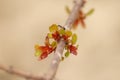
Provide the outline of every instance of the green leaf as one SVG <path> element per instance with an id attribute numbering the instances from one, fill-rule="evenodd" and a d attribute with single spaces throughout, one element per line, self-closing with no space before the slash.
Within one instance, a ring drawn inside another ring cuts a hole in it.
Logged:
<path id="1" fill-rule="evenodd" d="M 67 57 L 71 54 L 70 53 L 68 50 L 65 54 L 65 57 Z"/>
<path id="2" fill-rule="evenodd" d="M 59 32 L 60 34 L 64 35 L 65 34 L 65 30 L 64 29 L 60 29 Z"/>
<path id="3" fill-rule="evenodd" d="M 74 34 L 72 36 L 72 44 L 75 44 L 77 41 L 77 36 L 78 35 Z"/>
<path id="4" fill-rule="evenodd" d="M 58 25 L 54 24 L 52 24 L 49 28 L 50 32 L 53 32 L 58 31 Z"/>
<path id="5" fill-rule="evenodd" d="M 39 57 L 42 53 L 42 51 L 40 50 L 36 50 L 35 55 L 37 57 Z"/>
<path id="6" fill-rule="evenodd" d="M 95 9 L 92 9 L 90 10 L 84 15 L 89 16 L 92 14 L 93 14 L 94 10 Z"/>

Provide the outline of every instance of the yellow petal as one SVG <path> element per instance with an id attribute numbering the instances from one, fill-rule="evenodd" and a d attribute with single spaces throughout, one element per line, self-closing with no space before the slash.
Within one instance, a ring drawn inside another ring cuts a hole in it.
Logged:
<path id="1" fill-rule="evenodd" d="M 52 24 L 49 28 L 50 32 L 53 32 L 58 31 L 58 25 L 54 24 Z"/>
<path id="2" fill-rule="evenodd" d="M 70 30 L 66 30 L 65 35 L 67 35 L 69 38 L 72 34 L 72 32 Z"/>

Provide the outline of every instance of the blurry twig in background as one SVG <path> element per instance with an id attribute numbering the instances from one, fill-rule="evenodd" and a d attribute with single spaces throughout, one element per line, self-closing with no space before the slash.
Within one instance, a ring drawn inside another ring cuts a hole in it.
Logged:
<path id="1" fill-rule="evenodd" d="M 11 74 L 14 74 L 27 79 L 32 80 L 53 80 L 56 74 L 59 64 L 60 63 L 62 54 L 64 49 L 65 43 L 65 41 L 61 39 L 60 42 L 59 42 L 55 52 L 54 55 L 52 62 L 50 66 L 50 68 L 48 72 L 43 76 L 33 74 L 19 70 L 18 70 L 11 66 L 7 66 L 0 64 L 0 69 L 7 72 Z M 71 12 L 71 13 L 68 18 L 66 22 L 64 27 L 67 29 L 71 29 L 73 24 L 77 18 L 79 14 L 79 11 L 83 6 L 85 2 L 85 0 L 74 0 L 75 4 Z"/>
<path id="2" fill-rule="evenodd" d="M 27 79 L 41 80 L 45 80 L 43 76 L 38 75 L 34 75 L 34 74 L 23 71 L 16 69 L 15 68 L 11 66 L 7 66 L 2 64 L 0 64 L 0 69 L 7 72 L 11 74 L 14 74 Z"/>

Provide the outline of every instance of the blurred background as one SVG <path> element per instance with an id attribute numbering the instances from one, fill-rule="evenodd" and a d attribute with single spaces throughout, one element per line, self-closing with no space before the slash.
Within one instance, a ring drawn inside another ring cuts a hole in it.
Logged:
<path id="1" fill-rule="evenodd" d="M 43 45 L 44 39 L 48 31 L 48 27 L 52 24 L 54 23 L 62 25 L 64 25 L 66 20 L 68 16 L 64 9 L 67 4 L 71 9 L 73 5 L 73 0 L 0 0 L 0 64 L 11 65 L 12 65 L 16 68 L 33 73 L 37 74 L 41 74 L 46 73 L 48 69 L 53 55 L 51 55 L 46 59 L 42 61 L 38 61 L 36 57 L 34 55 L 34 45 L 38 43 L 42 45 Z M 79 46 L 78 55 L 76 56 L 71 55 L 70 57 L 66 59 L 60 64 L 56 78 L 59 80 L 120 80 L 120 0 L 88 0 L 85 7 L 84 8 L 84 12 L 88 12 L 87 11 L 92 8 L 96 8 L 94 14 L 86 19 L 87 28 L 85 29 L 84 29 L 79 26 L 77 30 L 75 31 L 78 35 L 78 42 Z M 10 75 L 5 72 L 0 70 L 0 80 L 26 80 L 24 79 L 14 75 Z"/>

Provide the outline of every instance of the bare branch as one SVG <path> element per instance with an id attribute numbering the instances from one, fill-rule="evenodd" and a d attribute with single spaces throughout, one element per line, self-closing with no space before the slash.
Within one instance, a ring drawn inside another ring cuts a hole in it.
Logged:
<path id="1" fill-rule="evenodd" d="M 25 78 L 29 80 L 53 80 L 57 72 L 58 67 L 61 60 L 61 56 L 62 56 L 65 44 L 65 41 L 61 39 L 57 46 L 56 51 L 55 51 L 53 59 L 51 64 L 50 67 L 49 71 L 43 76 L 33 74 L 19 70 L 18 70 L 11 66 L 7 66 L 0 64 L 0 69 L 7 72 L 11 74 L 17 75 L 21 77 Z M 72 28 L 72 24 L 74 23 L 78 16 L 80 8 L 81 9 L 85 2 L 85 0 L 75 0 L 75 4 L 71 12 L 71 13 L 68 18 L 66 22 L 64 27 L 67 29 L 71 29 Z"/>
<path id="2" fill-rule="evenodd" d="M 19 70 L 18 70 L 11 66 L 6 66 L 2 64 L 0 64 L 0 69 L 7 72 L 11 74 L 17 75 L 24 78 L 28 79 L 41 80 L 45 80 L 43 76 L 33 74 Z"/>

